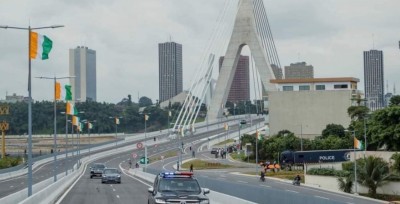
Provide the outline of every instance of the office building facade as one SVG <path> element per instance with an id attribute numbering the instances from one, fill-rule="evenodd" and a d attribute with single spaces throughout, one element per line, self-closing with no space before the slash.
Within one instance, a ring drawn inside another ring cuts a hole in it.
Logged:
<path id="1" fill-rule="evenodd" d="M 174 42 L 168 42 L 164 43 L 160 43 L 159 46 L 159 101 L 162 102 L 167 100 L 177 95 L 183 91 L 183 79 L 182 56 L 182 45 Z"/>
<path id="2" fill-rule="evenodd" d="M 238 62 L 235 73 L 229 93 L 227 101 L 234 102 L 232 103 L 237 103 L 241 101 L 249 101 L 250 99 L 250 83 L 249 62 L 249 57 L 247 56 L 243 56 L 241 55 Z M 219 62 L 219 71 L 221 68 L 223 63 L 224 57 L 220 57 Z"/>
<path id="3" fill-rule="evenodd" d="M 367 105 L 372 111 L 380 109 L 384 107 L 384 77 L 383 52 L 378 50 L 372 50 L 368 51 L 364 51 L 364 83 L 365 97 L 367 100 Z"/>
<path id="4" fill-rule="evenodd" d="M 72 88 L 73 101 L 74 100 L 83 102 L 88 101 L 97 101 L 96 70 L 96 51 L 92 50 L 87 47 L 82 46 L 78 46 L 77 48 L 69 50 L 69 72 L 70 76 L 75 76 L 75 78 L 71 78 L 70 81 Z"/>
<path id="5" fill-rule="evenodd" d="M 297 63 L 291 63 L 290 66 L 285 66 L 285 79 L 293 79 L 310 78 L 314 78 L 314 70 L 312 65 L 307 65 L 306 62 L 301 62 Z"/>

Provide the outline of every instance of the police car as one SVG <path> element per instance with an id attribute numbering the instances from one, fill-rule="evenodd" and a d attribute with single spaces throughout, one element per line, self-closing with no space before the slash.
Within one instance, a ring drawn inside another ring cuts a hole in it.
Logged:
<path id="1" fill-rule="evenodd" d="M 196 178 L 194 177 L 192 172 L 163 172 L 156 176 L 154 183 L 152 187 L 148 189 L 149 194 L 148 199 L 149 204 L 175 203 L 184 204 L 210 204 L 209 198 L 205 195 L 210 193 L 210 190 L 206 188 L 201 188 Z"/>

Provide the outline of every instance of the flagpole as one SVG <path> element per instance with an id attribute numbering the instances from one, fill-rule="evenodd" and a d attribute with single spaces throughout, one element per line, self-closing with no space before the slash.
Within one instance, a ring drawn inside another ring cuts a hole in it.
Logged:
<path id="1" fill-rule="evenodd" d="M 356 160 L 357 162 L 356 154 L 355 143 L 354 145 L 355 141 L 355 131 L 353 131 L 353 143 L 354 159 L 354 169 L 355 181 L 354 179 L 355 183 L 355 194 L 358 194 L 357 187 L 357 165 Z"/>
<path id="2" fill-rule="evenodd" d="M 32 194 L 32 99 L 31 80 L 31 59 L 30 55 L 31 45 L 31 31 L 41 29 L 56 28 L 65 27 L 62 25 L 57 25 L 41 27 L 36 27 L 32 28 L 29 24 L 28 28 L 24 27 L 4 26 L 0 26 L 0 28 L 9 29 L 27 30 L 28 32 L 28 184 L 27 182 L 28 188 L 28 196 L 29 198 Z"/>

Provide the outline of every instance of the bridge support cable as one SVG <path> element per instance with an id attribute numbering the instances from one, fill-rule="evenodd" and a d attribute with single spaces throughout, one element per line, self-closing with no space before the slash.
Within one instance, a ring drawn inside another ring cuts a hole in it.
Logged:
<path id="1" fill-rule="evenodd" d="M 205 77 L 205 84 L 202 89 L 201 92 L 201 94 L 199 98 L 197 98 L 198 100 L 195 105 L 196 108 L 194 113 L 191 117 L 188 124 L 192 126 L 190 127 L 194 127 L 197 117 L 202 105 L 205 95 L 207 92 L 210 82 L 212 74 L 214 59 L 215 61 L 215 55 L 212 55 L 210 59 L 208 72 L 206 76 Z"/>
<path id="2" fill-rule="evenodd" d="M 270 49 L 269 41 L 268 41 L 265 29 L 262 25 L 261 11 L 262 9 L 259 5 L 258 1 L 254 1 L 253 7 L 254 11 L 254 16 L 256 28 L 258 33 L 261 40 L 262 45 L 265 50 L 270 64 L 273 64 L 274 62 L 272 57 L 273 55 L 273 50 Z"/>
<path id="3" fill-rule="evenodd" d="M 207 72 L 203 78 L 201 79 L 204 79 L 204 85 L 198 87 L 200 92 L 196 92 L 196 98 L 194 106 L 194 110 L 195 110 L 188 121 L 185 121 L 184 126 L 193 127 L 204 100 L 205 95 L 206 95 L 211 82 L 211 78 L 213 73 L 214 63 L 216 62 L 214 54 L 210 54 L 210 58 L 209 60 Z M 216 45 L 214 49 L 217 50 L 214 52 L 220 55 L 224 55 L 221 53 L 224 53 L 228 44 L 230 39 L 224 36 L 231 36 L 232 29 L 234 22 L 234 18 L 232 18 L 230 22 L 226 23 L 222 26 L 217 38 L 217 42 L 222 42 L 218 44 L 214 44 Z M 237 11 L 238 13 L 238 8 L 234 14 L 236 15 Z M 223 19 L 222 21 L 224 22 L 227 20 Z"/>
<path id="4" fill-rule="evenodd" d="M 264 22 L 264 27 L 267 28 L 267 35 L 271 45 L 271 49 L 273 49 L 274 57 L 276 65 L 277 66 L 280 68 L 281 67 L 280 62 L 278 55 L 278 54 L 273 37 L 270 25 L 269 24 L 268 17 L 266 11 L 266 10 L 262 1 L 262 0 L 260 2 L 260 7 L 265 8 L 261 10 L 262 14 L 262 19 L 264 19 L 265 23 Z"/>
<path id="5" fill-rule="evenodd" d="M 254 0 L 255 19 L 257 19 L 256 24 L 257 29 L 258 33 L 262 36 L 263 45 L 267 52 L 268 58 L 269 59 L 271 64 L 273 64 L 280 68 L 281 68 L 280 62 L 279 59 L 274 41 L 268 20 L 268 18 L 264 4 L 262 0 Z"/>
<path id="6" fill-rule="evenodd" d="M 183 127 L 182 125 L 186 124 L 187 119 L 188 119 L 190 114 L 193 114 L 192 105 L 193 107 L 194 101 L 192 100 L 196 99 L 197 91 L 199 89 L 198 87 L 204 77 L 202 76 L 204 76 L 203 72 L 204 72 L 206 66 L 205 64 L 207 60 L 207 55 L 212 49 L 214 45 L 214 43 L 219 36 L 221 25 L 223 20 L 226 16 L 226 12 L 230 6 L 232 1 L 230 0 L 226 0 L 225 3 L 224 8 L 219 17 L 218 18 L 217 23 L 214 29 L 213 33 L 211 37 L 208 45 L 205 50 L 203 54 L 202 60 L 199 67 L 198 68 L 196 74 L 191 86 L 180 111 L 178 115 L 177 119 L 175 122 L 174 129 Z"/>

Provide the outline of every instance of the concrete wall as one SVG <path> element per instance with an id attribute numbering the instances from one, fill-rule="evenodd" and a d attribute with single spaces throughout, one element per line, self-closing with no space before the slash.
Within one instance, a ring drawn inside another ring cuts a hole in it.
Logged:
<path id="1" fill-rule="evenodd" d="M 318 135 L 321 135 L 322 130 L 326 128 L 326 125 L 333 123 L 342 125 L 346 128 L 350 123 L 350 118 L 347 113 L 347 109 L 351 106 L 351 102 L 352 90 L 341 90 L 339 91 L 287 91 L 269 92 L 269 103 L 270 125 L 270 129 L 271 135 L 275 134 L 282 130 L 286 129 L 300 136 L 302 131 L 303 138 L 313 138 Z"/>
<path id="2" fill-rule="evenodd" d="M 317 186 L 321 188 L 330 190 L 335 191 L 339 191 L 337 177 L 329 176 L 328 176 L 327 176 L 305 175 L 305 183 L 311 185 Z M 400 195 L 400 182 L 389 182 L 382 186 L 377 189 L 377 193 L 381 194 Z M 358 193 L 368 193 L 368 189 L 362 185 L 358 184 L 357 189 Z M 354 191 L 354 186 L 353 188 L 353 193 Z"/>

